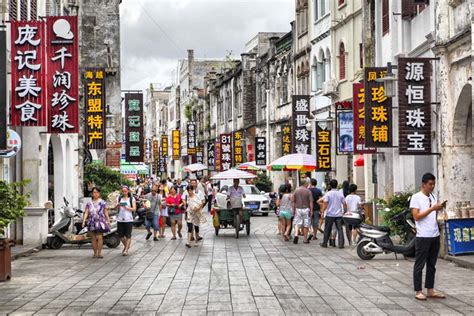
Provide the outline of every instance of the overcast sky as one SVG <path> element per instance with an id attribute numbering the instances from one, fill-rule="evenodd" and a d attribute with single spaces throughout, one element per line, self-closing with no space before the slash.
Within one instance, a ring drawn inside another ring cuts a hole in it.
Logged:
<path id="1" fill-rule="evenodd" d="M 239 56 L 244 51 L 245 43 L 251 39 L 256 33 L 265 31 L 286 32 L 290 31 L 290 23 L 294 18 L 294 0 L 123 0 L 121 6 L 121 38 L 122 90 L 129 89 L 146 89 L 150 83 L 161 83 L 165 85 L 172 83 L 176 71 L 178 59 L 186 58 L 187 49 L 194 49 L 196 58 L 224 58 L 231 50 L 234 56 Z"/>

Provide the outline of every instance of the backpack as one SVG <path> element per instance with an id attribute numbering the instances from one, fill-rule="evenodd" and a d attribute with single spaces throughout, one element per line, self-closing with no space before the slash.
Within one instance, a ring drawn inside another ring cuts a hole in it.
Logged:
<path id="1" fill-rule="evenodd" d="M 129 198 L 130 205 L 132 208 L 133 202 L 133 197 L 131 194 Z M 120 202 L 123 197 L 121 194 L 118 198 L 118 204 L 120 204 Z"/>

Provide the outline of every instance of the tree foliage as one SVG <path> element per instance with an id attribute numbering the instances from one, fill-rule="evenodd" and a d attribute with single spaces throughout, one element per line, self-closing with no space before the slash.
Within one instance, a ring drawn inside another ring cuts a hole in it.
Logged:
<path id="1" fill-rule="evenodd" d="M 29 193 L 23 194 L 21 193 L 21 189 L 30 181 L 25 181 L 14 183 L 8 183 L 5 181 L 0 181 L 0 235 L 3 235 L 8 224 L 16 220 L 16 219 L 24 216 L 24 208 L 29 205 Z"/>
<path id="2" fill-rule="evenodd" d="M 253 181 L 254 184 L 259 190 L 267 192 L 271 192 L 272 190 L 273 184 L 268 176 L 263 172 L 259 172 L 258 174 L 257 172 L 257 179 L 256 177 Z"/>
<path id="3" fill-rule="evenodd" d="M 384 219 L 390 229 L 392 234 L 400 236 L 401 240 L 404 241 L 406 236 L 405 232 L 403 228 L 404 226 L 400 223 L 390 221 L 391 218 L 408 209 L 409 207 L 409 201 L 410 197 L 414 194 L 414 191 L 406 191 L 402 192 L 397 192 L 386 201 L 383 201 L 384 206 L 390 210 L 383 215 Z"/>
<path id="4" fill-rule="evenodd" d="M 87 188 L 87 184 L 90 182 L 95 186 L 100 188 L 102 197 L 106 198 L 109 194 L 120 189 L 122 185 L 133 186 L 133 182 L 127 179 L 118 171 L 113 170 L 106 166 L 101 163 L 93 163 L 85 166 L 84 171 L 84 187 Z"/>

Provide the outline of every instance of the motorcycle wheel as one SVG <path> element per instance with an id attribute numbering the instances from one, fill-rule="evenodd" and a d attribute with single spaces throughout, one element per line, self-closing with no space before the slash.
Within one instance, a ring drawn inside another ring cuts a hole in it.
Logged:
<path id="1" fill-rule="evenodd" d="M 48 245 L 50 249 L 60 249 L 64 243 L 64 241 L 59 237 L 58 236 L 54 236 L 50 241 Z"/>
<path id="2" fill-rule="evenodd" d="M 359 243 L 357 247 L 357 253 L 360 259 L 365 260 L 370 260 L 374 258 L 375 254 L 368 253 L 362 248 L 364 247 L 370 242 L 368 241 L 364 241 L 360 243 Z"/>
<path id="3" fill-rule="evenodd" d="M 104 240 L 104 242 L 108 248 L 117 248 L 120 244 L 120 239 L 117 234 L 111 234 L 107 236 L 106 236 Z"/>

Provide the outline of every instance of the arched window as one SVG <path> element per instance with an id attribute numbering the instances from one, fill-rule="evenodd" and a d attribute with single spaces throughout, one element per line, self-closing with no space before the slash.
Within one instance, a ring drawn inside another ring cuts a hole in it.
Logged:
<path id="1" fill-rule="evenodd" d="M 346 55 L 344 43 L 341 42 L 339 48 L 339 79 L 341 80 L 346 78 Z"/>

